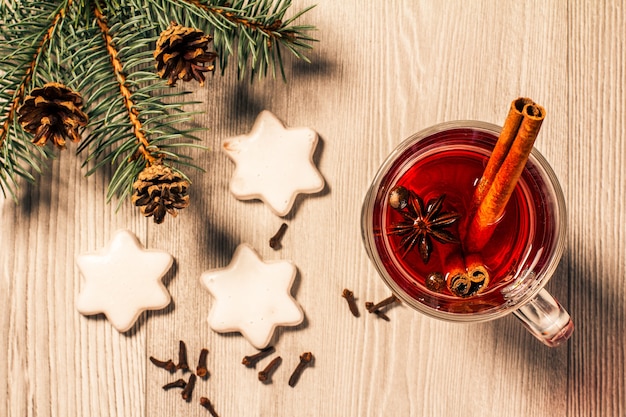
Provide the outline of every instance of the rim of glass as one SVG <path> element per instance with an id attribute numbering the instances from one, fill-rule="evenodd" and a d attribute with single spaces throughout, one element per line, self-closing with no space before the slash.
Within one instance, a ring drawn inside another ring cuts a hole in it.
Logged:
<path id="1" fill-rule="evenodd" d="M 522 295 L 517 298 L 514 303 L 504 303 L 495 308 L 483 311 L 471 313 L 457 313 L 438 310 L 422 303 L 407 294 L 388 274 L 376 249 L 372 227 L 373 210 L 379 188 L 389 169 L 393 164 L 398 156 L 402 155 L 406 150 L 420 141 L 435 134 L 449 130 L 458 129 L 469 129 L 486 132 L 498 136 L 501 130 L 501 126 L 486 122 L 474 120 L 458 120 L 440 123 L 421 130 L 411 135 L 400 143 L 387 157 L 378 169 L 370 186 L 367 191 L 362 207 L 361 216 L 361 229 L 362 239 L 366 250 L 379 275 L 392 292 L 396 295 L 405 303 L 417 310 L 429 316 L 447 321 L 470 322 L 486 321 L 498 318 L 517 310 L 534 298 L 547 283 L 554 273 L 558 266 L 565 248 L 567 225 L 567 216 L 564 195 L 557 177 L 549 163 L 534 146 L 529 159 L 534 165 L 542 170 L 544 175 L 554 192 L 556 210 L 562 214 L 558 219 L 558 223 L 555 228 L 555 240 L 552 255 L 541 270 L 541 277 Z"/>

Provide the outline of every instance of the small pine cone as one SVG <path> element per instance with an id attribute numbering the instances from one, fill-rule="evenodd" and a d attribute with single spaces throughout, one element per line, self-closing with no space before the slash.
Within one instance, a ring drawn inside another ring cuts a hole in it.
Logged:
<path id="1" fill-rule="evenodd" d="M 141 212 L 147 217 L 153 216 L 154 222 L 158 224 L 163 223 L 166 213 L 176 217 L 178 210 L 185 208 L 189 205 L 189 197 L 186 193 L 190 183 L 180 175 L 167 166 L 160 164 L 147 166 L 139 175 L 133 186 L 133 190 L 132 203 L 136 206 L 140 207 Z"/>
<path id="2" fill-rule="evenodd" d="M 20 123 L 26 131 L 35 135 L 32 142 L 43 147 L 50 139 L 59 149 L 64 149 L 67 138 L 78 143 L 81 139 L 78 129 L 87 125 L 88 117 L 82 110 L 83 100 L 81 95 L 62 84 L 51 81 L 40 88 L 35 88 L 25 99 L 18 111 Z"/>
<path id="3" fill-rule="evenodd" d="M 193 78 L 203 86 L 205 79 L 203 72 L 214 71 L 215 67 L 213 64 L 217 56 L 214 52 L 207 52 L 208 46 L 212 39 L 211 35 L 205 35 L 202 31 L 192 28 L 179 25 L 172 21 L 169 28 L 163 31 L 156 43 L 154 54 L 156 61 L 157 74 L 162 78 L 168 78 L 168 85 L 175 85 L 177 80 L 189 81 Z"/>

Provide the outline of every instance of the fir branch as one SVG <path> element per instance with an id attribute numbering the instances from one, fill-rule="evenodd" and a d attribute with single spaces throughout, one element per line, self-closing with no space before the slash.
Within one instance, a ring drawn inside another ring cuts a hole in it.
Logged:
<path id="1" fill-rule="evenodd" d="M 53 36 L 60 25 L 68 9 L 72 4 L 72 0 L 67 0 L 59 4 L 52 2 L 40 2 L 36 5 L 25 5 L 16 10 L 3 2 L 0 14 L 6 16 L 0 35 L 2 60 L 0 66 L 4 85 L 0 91 L 0 153 L 0 188 L 5 196 L 7 191 L 16 199 L 17 176 L 33 182 L 34 178 L 29 170 L 39 172 L 43 159 L 49 154 L 44 150 L 36 150 L 22 138 L 26 136 L 16 120 L 17 111 L 23 102 L 27 91 L 30 87 Z M 20 26 L 24 19 L 31 19 L 30 23 L 32 32 L 24 37 Z"/>
<path id="2" fill-rule="evenodd" d="M 194 79 L 203 84 L 204 72 L 212 71 L 217 52 L 223 73 L 230 57 L 236 55 L 238 76 L 242 76 L 249 67 L 251 74 L 266 75 L 270 69 L 274 76 L 277 66 L 285 78 L 281 48 L 290 51 L 296 58 L 308 61 L 304 53 L 315 40 L 306 34 L 314 27 L 293 23 L 311 8 L 307 8 L 285 19 L 292 0 L 97 0 L 80 1 L 66 0 L 0 0 L 0 188 L 9 190 L 13 196 L 18 177 L 34 180 L 31 170 L 37 171 L 49 151 L 32 144 L 17 119 L 18 112 L 28 93 L 48 83 L 62 83 L 84 100 L 83 108 L 90 122 L 80 133 L 89 133 L 78 146 L 77 153 L 87 153 L 83 165 L 90 164 L 87 176 L 106 165 L 115 165 L 115 170 L 109 184 L 107 200 L 117 195 L 121 202 L 133 191 L 133 184 L 145 169 L 163 165 L 181 180 L 170 185 L 169 193 L 183 192 L 159 210 L 161 221 L 164 210 L 173 215 L 171 210 L 183 208 L 189 202 L 185 195 L 188 178 L 175 167 L 194 167 L 190 157 L 180 152 L 196 146 L 198 128 L 183 127 L 195 114 L 182 108 L 193 103 L 184 99 L 185 92 L 170 89 L 159 76 L 169 77 L 169 82 Z M 201 50 L 197 41 L 189 41 L 194 51 L 182 54 L 186 62 L 163 65 L 172 55 L 162 44 L 153 56 L 156 40 L 173 20 L 185 26 L 171 31 L 188 37 L 200 36 Z M 37 113 L 33 112 L 29 132 L 38 127 Z M 208 49 L 211 39 L 212 34 L 216 54 Z M 158 74 L 154 71 L 155 58 L 161 67 Z M 85 118 L 74 129 L 84 127 Z"/>
<path id="3" fill-rule="evenodd" d="M 46 31 L 39 37 L 38 35 L 34 53 L 30 63 L 26 68 L 24 73 L 15 91 L 5 114 L 5 119 L 0 128 L 0 147 L 1 147 L 8 133 L 10 125 L 11 125 L 19 107 L 22 103 L 25 96 L 25 91 L 28 88 L 44 50 L 61 19 L 65 15 L 67 8 L 71 6 L 72 0 L 66 0 L 65 5 L 60 5 L 51 20 Z M 8 58 L 12 58 L 12 54 L 9 54 Z"/>
<path id="4" fill-rule="evenodd" d="M 120 93 L 123 98 L 124 105 L 128 113 L 128 116 L 133 127 L 133 132 L 139 144 L 138 151 L 146 161 L 148 165 L 153 164 L 158 158 L 152 155 L 158 152 L 158 148 L 151 146 L 143 130 L 143 125 L 139 118 L 139 113 L 133 101 L 132 94 L 127 84 L 126 78 L 123 72 L 124 67 L 118 56 L 118 52 L 115 46 L 105 17 L 102 12 L 100 7 L 93 7 L 94 13 L 97 23 L 102 33 L 113 69 L 119 88 Z M 94 3 L 98 6 L 98 1 Z"/>
<path id="5" fill-rule="evenodd" d="M 268 75 L 269 70 L 274 77 L 278 66 L 284 81 L 286 77 L 281 48 L 285 48 L 297 58 L 309 62 L 304 51 L 312 49 L 312 43 L 317 41 L 306 33 L 315 29 L 311 25 L 294 25 L 295 21 L 315 6 L 309 6 L 286 20 L 285 15 L 292 5 L 292 0 L 236 0 L 231 2 L 216 0 L 161 0 L 163 13 L 171 14 L 174 9 L 183 9 L 202 18 L 193 20 L 195 24 L 204 23 L 202 29 L 213 34 L 216 51 L 220 59 L 222 74 L 227 67 L 230 56 L 235 54 L 232 45 L 237 44 L 238 48 L 236 52 L 238 77 L 242 78 L 250 67 L 252 80 L 255 73 L 260 78 Z M 156 18 L 164 25 L 164 16 L 160 15 Z"/>
<path id="6" fill-rule="evenodd" d="M 79 88 L 88 96 L 87 111 L 90 117 L 89 135 L 78 147 L 78 153 L 86 152 L 87 156 L 83 165 L 92 164 L 86 175 L 91 175 L 107 164 L 116 166 L 107 191 L 107 202 L 117 195 L 119 206 L 132 192 L 134 183 L 142 171 L 151 165 L 163 163 L 187 179 L 186 175 L 176 168 L 177 165 L 198 168 L 190 162 L 191 158 L 179 152 L 192 147 L 204 148 L 191 142 L 199 139 L 193 135 L 200 129 L 192 128 L 180 129 L 181 125 L 191 120 L 195 113 L 181 109 L 194 103 L 181 99 L 188 93 L 172 90 L 154 72 L 147 70 L 155 65 L 152 51 L 159 28 L 151 22 L 146 22 L 145 15 L 135 14 L 132 7 L 113 11 L 103 2 L 96 2 L 92 11 L 95 23 L 74 35 L 74 41 L 69 47 L 73 61 L 78 62 L 73 68 L 74 77 L 81 80 Z"/>

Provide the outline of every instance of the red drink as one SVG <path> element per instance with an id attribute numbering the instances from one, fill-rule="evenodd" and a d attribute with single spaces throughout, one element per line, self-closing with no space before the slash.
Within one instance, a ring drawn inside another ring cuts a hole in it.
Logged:
<path id="1" fill-rule="evenodd" d="M 406 252 L 406 246 L 401 244 L 401 236 L 390 234 L 393 226 L 407 219 L 389 205 L 389 192 L 397 186 L 402 186 L 418 195 L 425 202 L 445 194 L 442 212 L 455 212 L 461 215 L 460 219 L 448 229 L 463 241 L 470 238 L 465 235 L 475 186 L 482 174 L 487 161 L 497 139 L 497 130 L 487 124 L 485 128 L 441 128 L 415 140 L 408 139 L 385 163 L 373 184 L 363 209 L 363 232 L 368 252 L 388 285 L 404 300 L 417 307 L 426 306 L 431 315 L 448 317 L 449 313 L 456 316 L 470 314 L 487 317 L 500 315 L 504 305 L 511 302 L 511 293 L 538 283 L 533 278 L 535 272 L 545 269 L 546 265 L 553 262 L 556 244 L 563 220 L 553 214 L 559 211 L 555 191 L 545 178 L 552 173 L 546 173 L 537 152 L 530 158 L 504 213 L 496 225 L 492 238 L 480 254 L 491 278 L 484 292 L 467 298 L 459 298 L 446 289 L 436 292 L 428 289 L 424 281 L 429 274 L 437 272 L 445 275 L 452 267 L 446 264 L 450 253 L 457 251 L 458 257 L 462 256 L 462 244 L 445 244 L 434 240 L 430 259 L 425 263 L 416 247 Z"/>

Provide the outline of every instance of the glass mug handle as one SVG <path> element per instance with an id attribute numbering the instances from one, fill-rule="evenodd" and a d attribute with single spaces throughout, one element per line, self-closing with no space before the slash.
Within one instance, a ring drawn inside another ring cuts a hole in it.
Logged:
<path id="1" fill-rule="evenodd" d="M 535 297 L 518 309 L 514 311 L 514 315 L 521 320 L 523 324 L 529 332 L 547 346 L 554 347 L 559 345 L 570 337 L 574 329 L 573 323 L 568 313 L 550 293 L 543 288 Z"/>

